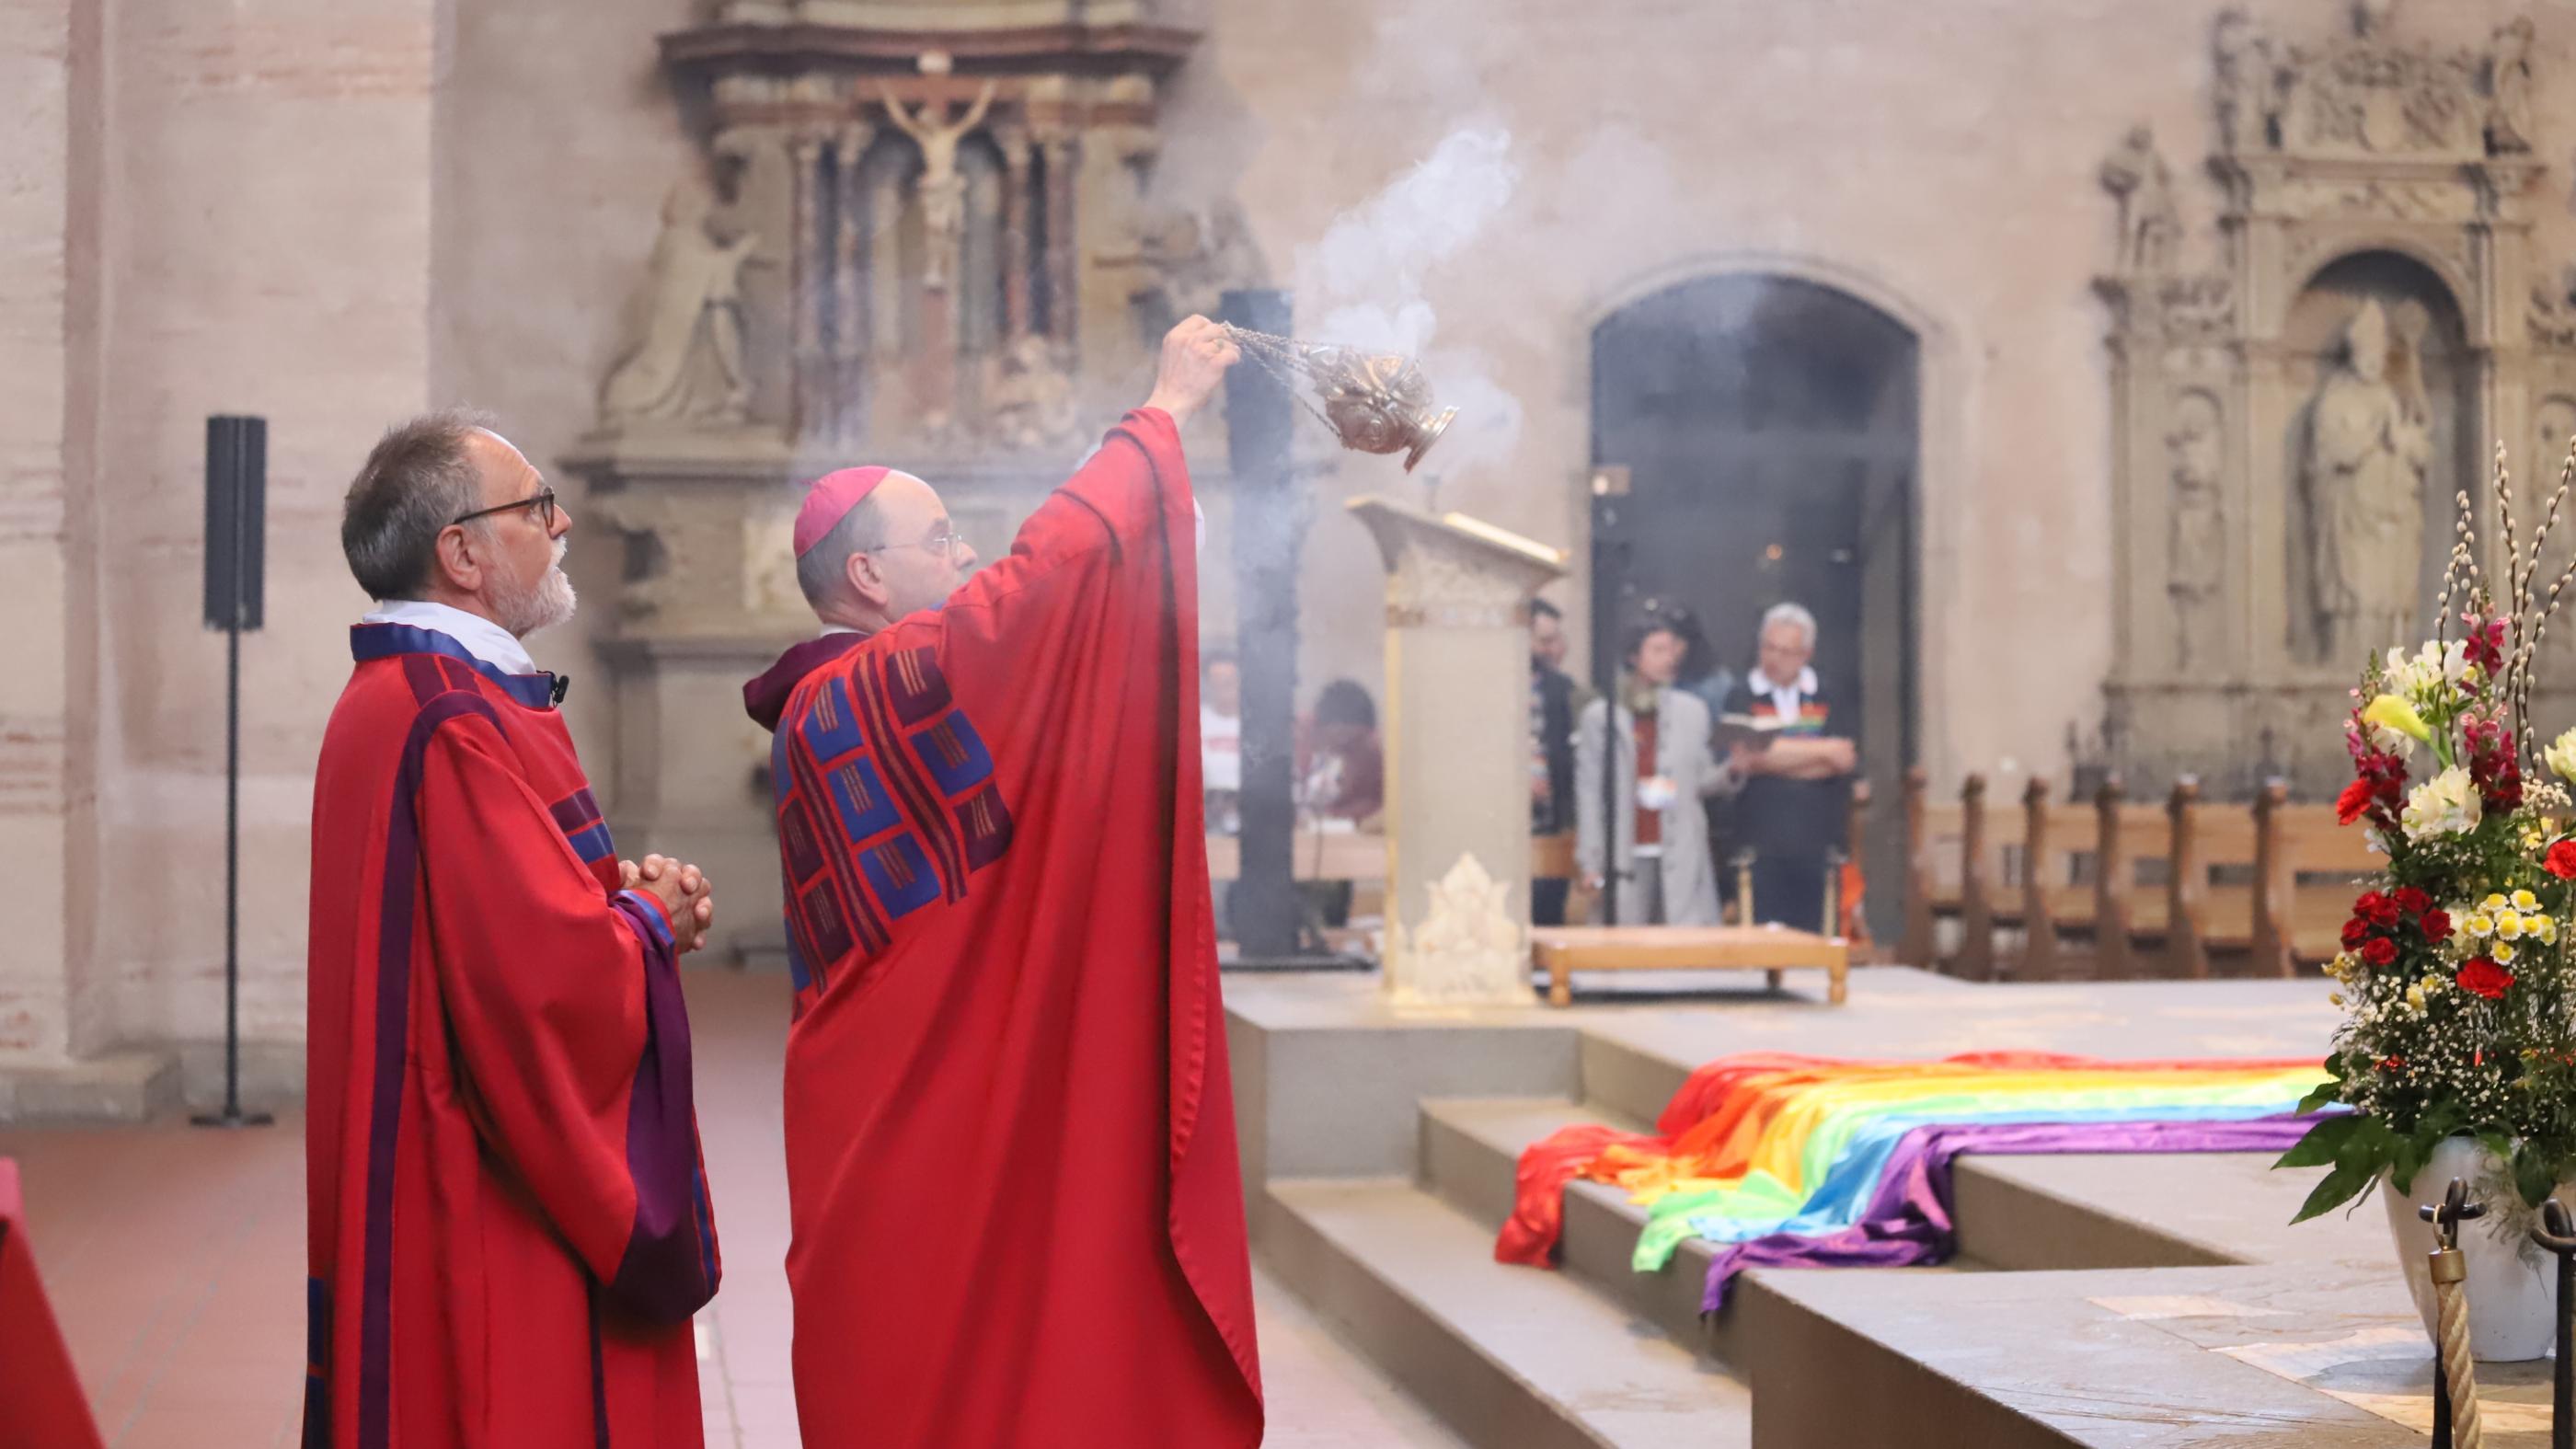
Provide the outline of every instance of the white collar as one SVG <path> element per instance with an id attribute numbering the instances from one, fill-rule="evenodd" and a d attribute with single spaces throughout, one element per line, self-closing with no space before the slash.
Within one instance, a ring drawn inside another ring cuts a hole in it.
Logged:
<path id="1" fill-rule="evenodd" d="M 1753 674 L 1754 686 L 1759 693 L 1775 698 L 1792 693 L 1801 696 L 1813 696 L 1819 689 L 1818 678 L 1811 666 L 1803 668 L 1792 686 L 1782 686 L 1757 667 Z"/>
<path id="2" fill-rule="evenodd" d="M 493 621 L 460 609 L 430 601 L 393 600 L 381 602 L 377 609 L 363 616 L 361 623 L 402 625 L 439 632 L 456 641 L 481 661 L 512 675 L 540 673 L 521 641 Z"/>
<path id="3" fill-rule="evenodd" d="M 822 626 L 818 637 L 829 637 L 834 635 L 861 634 L 868 632 L 849 626 L 827 623 Z"/>

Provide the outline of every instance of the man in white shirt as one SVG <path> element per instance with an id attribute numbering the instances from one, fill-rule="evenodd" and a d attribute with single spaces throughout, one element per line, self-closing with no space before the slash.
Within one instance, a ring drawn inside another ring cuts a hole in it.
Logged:
<path id="1" fill-rule="evenodd" d="M 1726 712 L 1760 719 L 1776 731 L 1759 750 L 1740 743 L 1731 750 L 1730 769 L 1747 778 L 1736 805 L 1739 838 L 1752 852 L 1753 922 L 1777 922 L 1800 930 L 1840 929 L 1838 882 L 1828 881 L 1830 856 L 1845 840 L 1850 777 L 1858 765 L 1854 740 L 1834 732 L 1842 723 L 1812 668 L 1817 629 L 1813 614 L 1795 603 L 1781 603 L 1765 613 L 1759 631 L 1757 668 L 1737 687 Z"/>
<path id="2" fill-rule="evenodd" d="M 1202 766 L 1208 828 L 1212 833 L 1230 835 L 1240 833 L 1241 754 L 1240 665 L 1231 652 L 1213 651 L 1204 655 L 1201 706 Z"/>

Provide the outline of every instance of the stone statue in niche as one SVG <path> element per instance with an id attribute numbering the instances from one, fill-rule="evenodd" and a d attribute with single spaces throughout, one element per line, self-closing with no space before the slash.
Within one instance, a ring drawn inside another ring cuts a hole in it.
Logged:
<path id="1" fill-rule="evenodd" d="M 2122 270 L 2137 274 L 2155 274 L 2170 271 L 2177 259 L 2181 234 L 2180 215 L 2174 199 L 2171 172 L 2156 149 L 2151 129 L 2142 125 L 2132 129 L 2119 147 L 2104 163 L 2100 173 L 2101 184 L 2119 200 L 2121 233 L 2120 261 Z"/>
<path id="2" fill-rule="evenodd" d="M 2576 351 L 2576 268 L 2571 268 L 2555 282 L 2536 281 L 2532 284 L 2528 324 L 2531 340 L 2539 346 Z"/>
<path id="3" fill-rule="evenodd" d="M 2213 29 L 2215 80 L 2222 141 L 2227 150 L 2241 151 L 2267 149 L 2276 146 L 2281 94 L 2278 71 L 2269 41 L 2255 32 L 2246 11 L 2237 5 L 2222 12 Z"/>
<path id="4" fill-rule="evenodd" d="M 1068 442 L 1082 431 L 1073 382 L 1046 337 L 1026 334 L 1012 342 L 994 359 L 992 380 L 986 390 L 992 439 L 1006 448 L 1035 450 Z"/>
<path id="5" fill-rule="evenodd" d="M 2536 447 L 2527 468 L 2542 497 L 2555 487 L 2555 481 L 2576 443 L 2576 400 L 2565 396 L 2556 396 L 2545 400 L 2537 410 L 2535 429 Z"/>
<path id="6" fill-rule="evenodd" d="M 1216 315 L 1222 293 L 1229 288 L 1256 285 L 1267 279 L 1267 267 L 1240 204 L 1226 198 L 1203 210 L 1168 209 L 1148 215 L 1139 228 L 1134 259 L 1142 271 L 1133 297 L 1140 329 L 1148 339 L 1158 339 L 1187 315 Z"/>
<path id="7" fill-rule="evenodd" d="M 2346 328 L 2335 361 L 2311 405 L 2301 469 L 2313 558 L 2313 599 L 2326 659 L 2343 662 L 2404 640 L 2414 633 L 2424 528 L 2424 492 L 2433 450 L 2430 424 L 2412 340 L 2393 333 L 2387 310 L 2376 300 L 2365 301 Z"/>
<path id="8" fill-rule="evenodd" d="M 2496 31 L 2488 64 L 2488 105 L 2485 127 L 2486 150 L 2494 155 L 2527 153 L 2533 149 L 2532 138 L 2536 132 L 2532 107 L 2532 51 L 2535 29 L 2532 19 L 2522 15 Z"/>
<path id="9" fill-rule="evenodd" d="M 713 200 L 705 186 L 693 178 L 683 180 L 669 193 L 646 280 L 630 302 L 621 343 L 601 394 L 601 413 L 606 423 L 741 423 L 748 415 L 749 385 L 743 352 L 742 269 L 759 241 L 752 233 L 721 243 L 709 229 Z"/>
<path id="10" fill-rule="evenodd" d="M 2175 615 L 2175 668 L 2183 673 L 2215 661 L 2218 651 L 2225 558 L 2224 504 L 2220 489 L 2222 438 L 2219 404 L 2210 394 L 2192 390 L 2178 399 L 2165 440 L 2171 485 L 2167 555 L 2169 593 Z"/>
<path id="11" fill-rule="evenodd" d="M 888 90 L 882 97 L 891 121 L 920 145 L 924 166 L 917 185 L 926 229 L 932 241 L 924 281 L 936 286 L 945 283 L 948 254 L 963 235 L 968 182 L 957 166 L 960 142 L 982 122 L 995 95 L 996 85 L 988 81 L 961 118 L 948 122 L 944 104 L 935 108 L 926 103 L 916 113 Z"/>

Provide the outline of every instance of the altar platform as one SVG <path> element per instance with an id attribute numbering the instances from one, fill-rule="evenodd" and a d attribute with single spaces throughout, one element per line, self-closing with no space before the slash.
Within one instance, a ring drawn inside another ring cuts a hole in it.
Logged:
<path id="1" fill-rule="evenodd" d="M 1701 1062 L 1746 1049 L 1908 1059 L 2017 1048 L 2126 1059 L 2323 1056 L 2336 1016 L 2321 982 L 2243 981 L 1981 986 L 1897 967 L 1855 970 L 1846 1007 L 1760 990 L 1693 996 L 1586 993 L 1575 1006 L 1395 1011 L 1364 977 L 1276 977 L 1227 983 L 1255 1254 L 1338 1333 L 1470 1443 L 1489 1446 L 2101 1446 L 2421 1444 L 2429 1411 L 2430 1350 L 2407 1300 L 2378 1205 L 2290 1228 L 2314 1173 L 2271 1173 L 2266 1154 L 1960 1158 L 1955 1168 L 1960 1254 L 1938 1269 L 1755 1269 L 1713 1319 L 1698 1311 L 1711 1245 L 1691 1241 L 1662 1272 L 1635 1273 L 1629 1263 L 1646 1213 L 1612 1187 L 1579 1182 L 1568 1193 L 1560 1271 L 1493 1262 L 1494 1232 L 1511 1209 L 1519 1150 L 1562 1125 L 1597 1122 L 1641 1130 Z M 2544 1442 L 2546 1364 L 2496 1371 L 2486 1393 L 2493 1444 Z"/>

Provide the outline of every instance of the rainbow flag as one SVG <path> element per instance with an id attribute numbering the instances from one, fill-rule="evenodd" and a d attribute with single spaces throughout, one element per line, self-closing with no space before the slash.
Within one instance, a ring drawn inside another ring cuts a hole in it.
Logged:
<path id="1" fill-rule="evenodd" d="M 1523 1151 L 1515 1209 L 1496 1242 L 1498 1260 L 1546 1266 L 1561 1231 L 1564 1188 L 1578 1178 L 1621 1185 L 1650 1212 L 1634 1256 L 1637 1271 L 1656 1271 L 1691 1237 L 1726 1245 L 1712 1264 L 1703 1305 L 1714 1312 L 1734 1275 L 1751 1266 L 1899 1265 L 1943 1261 L 1954 1248 L 1949 1165 L 1963 1152 L 1998 1154 L 2287 1150 L 2313 1123 L 2295 1107 L 2326 1076 L 2316 1061 L 2240 1060 L 2109 1061 L 2038 1053 L 1974 1053 L 1928 1062 L 1865 1061 L 1755 1052 L 1721 1058 L 1693 1072 L 1648 1135 L 1587 1126 L 1565 1129 Z"/>

